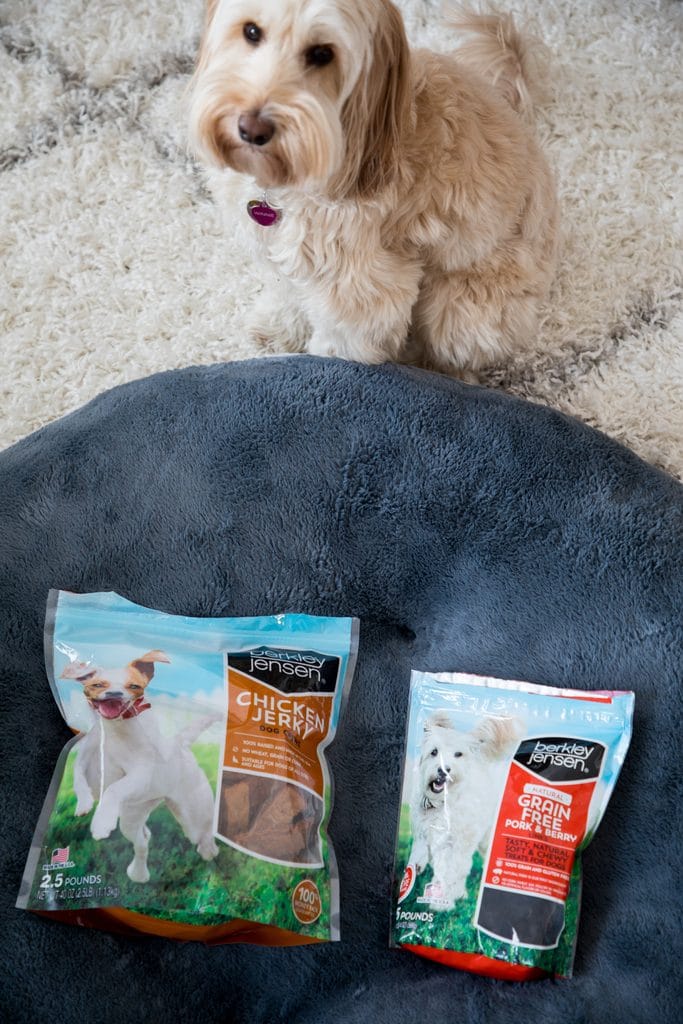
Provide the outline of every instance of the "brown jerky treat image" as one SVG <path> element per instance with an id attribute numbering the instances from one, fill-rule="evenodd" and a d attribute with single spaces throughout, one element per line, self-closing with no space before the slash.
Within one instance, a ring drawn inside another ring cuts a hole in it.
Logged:
<path id="1" fill-rule="evenodd" d="M 248 829 L 249 825 L 251 807 L 250 796 L 250 788 L 247 782 L 241 781 L 233 785 L 223 788 L 222 795 L 222 810 L 221 819 L 223 823 L 221 827 L 229 834 L 235 834 Z"/>
<path id="2" fill-rule="evenodd" d="M 282 783 L 273 794 L 272 799 L 264 805 L 249 831 L 236 839 L 243 846 L 265 856 L 269 856 L 281 860 L 305 862 L 306 846 L 305 828 L 301 822 L 295 824 L 294 819 L 299 810 L 299 802 L 286 785 Z"/>
<path id="3" fill-rule="evenodd" d="M 317 863 L 321 857 L 318 839 L 318 828 L 322 812 L 322 804 L 306 791 L 289 783 L 238 773 L 225 773 L 222 788 L 219 827 L 221 834 L 241 847 L 265 857 L 297 863 Z"/>
<path id="4" fill-rule="evenodd" d="M 247 832 L 266 803 L 271 799 L 274 785 L 279 785 L 271 779 L 242 773 L 229 773 L 224 773 L 221 794 L 221 805 L 219 821 L 219 832 L 229 838 L 235 838 L 237 834 Z"/>
<path id="5" fill-rule="evenodd" d="M 305 831 L 306 841 L 305 845 L 307 853 L 313 861 L 320 857 L 320 851 L 318 835 L 318 830 L 320 823 L 320 811 L 315 800 L 309 796 L 307 805 L 301 810 L 294 820 L 297 825 L 300 822 Z"/>
<path id="6" fill-rule="evenodd" d="M 221 808 L 219 827 L 222 834 L 230 838 L 248 830 L 264 805 L 272 796 L 273 788 L 277 783 L 268 778 L 240 773 L 226 773 L 223 778 L 221 797 Z"/>

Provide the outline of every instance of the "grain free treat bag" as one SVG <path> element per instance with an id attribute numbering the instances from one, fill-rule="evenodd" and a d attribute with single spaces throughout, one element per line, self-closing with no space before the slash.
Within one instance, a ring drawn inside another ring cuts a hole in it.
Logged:
<path id="1" fill-rule="evenodd" d="M 61 713 L 76 734 L 60 758 L 33 840 L 17 906 L 79 924 L 214 942 L 247 941 L 273 946 L 339 939 L 338 875 L 327 828 L 332 806 L 331 778 L 324 751 L 334 736 L 356 659 L 358 620 L 287 614 L 249 618 L 187 618 L 140 607 L 113 593 L 79 594 L 53 591 L 49 598 L 45 642 L 48 677 Z"/>
<path id="2" fill-rule="evenodd" d="M 571 977 L 577 933 L 581 879 L 581 855 L 600 823 L 630 742 L 634 697 L 631 692 L 576 691 L 460 674 L 413 672 L 405 768 L 396 853 L 391 943 L 455 967 L 514 981 L 550 975 Z"/>

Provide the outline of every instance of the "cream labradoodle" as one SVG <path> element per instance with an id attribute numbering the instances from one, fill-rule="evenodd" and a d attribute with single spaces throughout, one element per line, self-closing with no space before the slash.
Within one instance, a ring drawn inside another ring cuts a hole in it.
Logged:
<path id="1" fill-rule="evenodd" d="M 211 182 L 218 200 L 235 190 L 226 176 L 242 175 L 245 201 L 239 216 L 252 216 L 255 242 L 273 273 L 264 288 L 251 330 L 263 344 L 371 363 L 402 359 L 465 376 L 534 342 L 539 304 L 546 297 L 554 270 L 557 229 L 557 204 L 553 179 L 530 126 L 533 57 L 509 16 L 460 12 L 450 20 L 470 41 L 452 55 L 409 49 L 400 13 L 390 0 L 209 0 L 206 25 L 191 90 L 191 129 L 195 150 L 214 171 Z"/>

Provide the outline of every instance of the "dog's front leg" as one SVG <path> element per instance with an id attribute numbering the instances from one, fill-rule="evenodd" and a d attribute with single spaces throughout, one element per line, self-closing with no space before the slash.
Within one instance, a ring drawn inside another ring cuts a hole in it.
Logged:
<path id="1" fill-rule="evenodd" d="M 94 803 L 94 798 L 86 777 L 86 763 L 88 756 L 88 752 L 84 745 L 85 739 L 80 741 L 74 765 L 73 786 L 77 802 L 75 810 L 75 816 L 82 816 L 88 814 L 92 808 Z"/>
<path id="2" fill-rule="evenodd" d="M 120 828 L 123 835 L 133 844 L 134 856 L 127 868 L 127 875 L 133 882 L 144 883 L 149 881 L 150 876 L 147 863 L 150 835 L 146 822 L 149 811 L 147 806 L 140 807 L 137 805 L 133 808 L 121 808 Z"/>
<path id="3" fill-rule="evenodd" d="M 465 898 L 467 893 L 466 884 L 472 865 L 473 850 L 477 847 L 474 842 L 469 843 L 469 836 L 463 836 L 463 843 L 457 842 L 441 847 L 433 859 L 434 879 L 441 891 L 438 901 L 432 905 L 432 909 L 440 910 L 451 909 L 456 901 Z"/>
<path id="4" fill-rule="evenodd" d="M 275 355 L 284 352 L 299 353 L 305 351 L 307 342 L 311 332 L 310 326 L 302 309 L 298 294 L 290 282 L 282 279 L 267 262 L 263 268 L 264 281 L 262 289 L 255 301 L 246 323 L 247 333 L 258 347 L 264 350 L 264 354 Z"/>
<path id="5" fill-rule="evenodd" d="M 416 874 L 420 874 L 425 868 L 429 860 L 429 849 L 427 841 L 423 833 L 418 830 L 415 834 L 411 850 L 409 863 L 413 864 L 415 868 Z"/>
<path id="6" fill-rule="evenodd" d="M 413 307 L 418 295 L 422 269 L 418 263 L 410 262 L 381 249 L 370 257 L 367 253 L 355 259 L 351 253 L 334 266 L 334 278 L 330 273 L 324 282 L 316 281 L 306 295 L 306 310 L 314 330 L 307 347 L 310 354 L 339 357 L 368 364 L 399 360 L 406 341 Z"/>
<path id="7" fill-rule="evenodd" d="M 95 840 L 107 838 L 116 827 L 121 813 L 121 806 L 127 800 L 140 800 L 148 797 L 150 778 L 149 773 L 138 772 L 134 775 L 128 775 L 107 787 L 104 792 L 93 817 L 91 825 L 91 834 Z"/>

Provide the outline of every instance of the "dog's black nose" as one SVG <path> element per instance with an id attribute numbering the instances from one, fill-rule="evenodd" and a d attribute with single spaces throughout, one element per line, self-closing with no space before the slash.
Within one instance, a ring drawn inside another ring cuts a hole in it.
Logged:
<path id="1" fill-rule="evenodd" d="M 104 699 L 120 699 L 124 697 L 123 691 L 108 691 L 103 695 Z"/>
<path id="2" fill-rule="evenodd" d="M 437 780 L 442 781 L 447 777 L 448 767 L 445 772 L 441 766 L 437 770 Z"/>
<path id="3" fill-rule="evenodd" d="M 250 144 L 258 146 L 262 146 L 268 143 L 274 135 L 275 129 L 275 124 L 269 119 L 265 117 L 259 112 L 253 113 L 245 113 L 240 116 L 238 122 L 238 130 L 241 139 Z"/>

